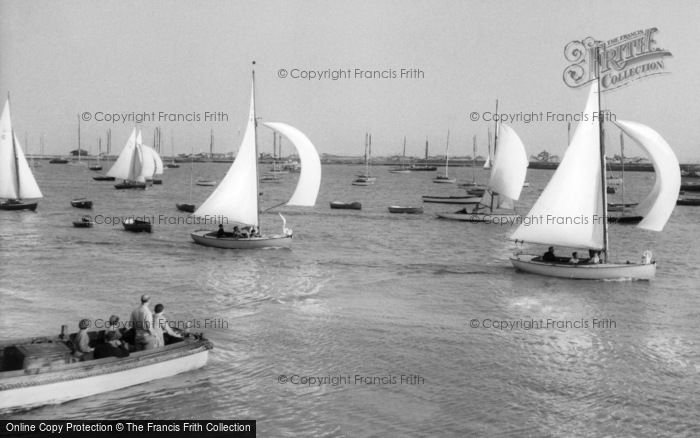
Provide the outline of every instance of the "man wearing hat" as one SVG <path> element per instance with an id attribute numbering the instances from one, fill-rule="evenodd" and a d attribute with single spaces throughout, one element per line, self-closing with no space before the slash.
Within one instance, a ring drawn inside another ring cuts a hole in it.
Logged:
<path id="1" fill-rule="evenodd" d="M 131 324 L 135 331 L 135 351 L 152 349 L 155 348 L 155 332 L 153 326 L 153 317 L 152 313 L 148 307 L 148 303 L 150 302 L 150 295 L 144 294 L 141 298 L 141 305 L 131 313 Z"/>

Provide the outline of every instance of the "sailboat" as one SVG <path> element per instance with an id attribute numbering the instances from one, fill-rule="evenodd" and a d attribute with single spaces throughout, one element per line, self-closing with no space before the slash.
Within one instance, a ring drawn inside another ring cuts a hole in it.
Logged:
<path id="1" fill-rule="evenodd" d="M 144 173 L 144 165 L 146 158 L 142 144 L 141 133 L 136 134 L 136 128 L 134 128 L 126 144 L 114 164 L 107 173 L 107 175 L 116 178 L 122 179 L 124 181 L 115 185 L 115 189 L 146 189 L 146 175 L 149 173 Z"/>
<path id="2" fill-rule="evenodd" d="M 5 202 L 0 203 L 0 210 L 36 210 L 38 202 L 25 202 L 24 199 L 38 199 L 43 197 L 23 152 L 12 126 L 10 111 L 9 93 L 0 120 L 0 198 L 5 198 Z"/>
<path id="3" fill-rule="evenodd" d="M 87 163 L 82 161 L 82 156 L 85 155 L 89 155 L 83 152 L 81 145 L 81 131 L 80 127 L 81 123 L 80 124 L 81 120 L 80 114 L 78 114 L 78 132 L 77 130 L 78 138 L 78 147 L 77 152 L 78 158 L 77 162 L 75 161 L 71 161 L 67 164 L 74 166 L 87 166 Z"/>
<path id="4" fill-rule="evenodd" d="M 438 213 L 437 216 L 441 218 L 473 222 L 481 222 L 502 224 L 507 223 L 513 223 L 519 216 L 514 209 L 514 201 L 518 200 L 524 183 L 528 165 L 527 155 L 523 143 L 515 131 L 507 125 L 499 124 L 497 137 L 498 145 L 495 149 L 493 165 L 489 182 L 480 202 L 469 212 L 466 208 L 455 213 Z M 512 208 L 513 212 L 502 212 Z"/>
<path id="5" fill-rule="evenodd" d="M 371 176 L 370 170 L 371 166 L 370 164 L 371 156 L 371 134 L 366 133 L 365 138 L 365 149 L 364 153 L 365 169 L 365 173 L 357 176 L 357 177 L 352 183 L 352 185 L 361 186 L 367 186 L 372 184 L 376 181 L 376 177 Z"/>
<path id="6" fill-rule="evenodd" d="M 625 203 L 624 170 L 624 133 L 620 131 L 620 144 L 621 156 L 620 154 L 621 170 L 620 177 L 621 181 L 620 185 L 621 191 L 621 203 L 608 203 L 608 211 L 614 213 L 608 215 L 608 221 L 612 223 L 625 224 L 633 224 L 641 222 L 643 217 L 637 214 L 634 210 L 636 203 Z M 608 183 L 610 183 L 610 179 L 608 179 Z"/>
<path id="7" fill-rule="evenodd" d="M 194 151 L 192 151 L 191 158 L 190 177 L 189 192 L 188 203 L 177 203 L 176 208 L 181 211 L 193 213 L 195 210 L 195 206 L 192 202 L 193 175 L 194 167 Z"/>
<path id="8" fill-rule="evenodd" d="M 599 74 L 597 80 L 591 84 L 583 120 L 578 125 L 565 155 L 551 179 L 528 214 L 531 221 L 523 222 L 511 237 L 514 241 L 550 245 L 550 250 L 543 256 L 530 256 L 518 252 L 509 259 L 516 269 L 540 275 L 574 279 L 632 279 L 649 280 L 655 276 L 656 264 L 650 251 L 645 251 L 639 263 L 615 263 L 609 261 L 609 238 L 608 233 L 605 153 L 603 121 L 600 110 Z M 657 178 L 651 192 L 638 208 L 638 212 L 645 217 L 637 226 L 645 230 L 661 231 L 672 213 L 680 187 L 680 170 L 678 161 L 668 143 L 653 129 L 635 122 L 617 120 L 613 122 L 642 148 L 652 161 Z M 575 264 L 567 257 L 555 257 L 553 245 L 570 248 L 585 248 L 589 250 L 590 259 L 581 259 Z M 601 263 L 596 263 L 600 252 Z"/>
<path id="9" fill-rule="evenodd" d="M 449 165 L 449 129 L 447 135 L 446 147 L 445 160 L 446 160 L 445 165 L 445 175 L 440 175 L 436 176 L 433 180 L 434 183 L 447 183 L 451 184 L 456 182 L 456 178 L 449 177 L 448 173 Z"/>
<path id="10" fill-rule="evenodd" d="M 436 171 L 438 167 L 434 166 L 429 166 L 428 164 L 429 152 L 429 144 L 427 139 L 426 137 L 425 150 L 425 164 L 421 166 L 422 165 L 417 165 L 413 164 L 410 166 L 410 170 L 415 171 Z"/>
<path id="11" fill-rule="evenodd" d="M 168 168 L 178 168 L 181 166 L 175 162 L 174 143 L 174 135 L 171 130 L 171 162 L 166 164 L 167 169 Z"/>
<path id="12" fill-rule="evenodd" d="M 198 230 L 190 234 L 196 243 L 207 246 L 230 249 L 248 249 L 290 247 L 293 234 L 286 226 L 286 221 L 280 213 L 283 223 L 281 234 L 267 235 L 262 234 L 260 225 L 258 165 L 257 126 L 255 107 L 255 73 L 253 69 L 252 78 L 250 110 L 245 133 L 236 158 L 222 181 L 205 202 L 195 211 L 194 216 L 207 220 L 219 218 L 220 225 L 234 223 L 257 228 L 257 233 L 252 230 L 250 237 L 239 237 L 229 233 L 206 230 Z M 301 131 L 287 124 L 276 122 L 269 122 L 264 125 L 285 136 L 296 148 L 299 154 L 302 167 L 296 189 L 285 205 L 294 206 L 315 206 L 321 180 L 321 164 L 317 151 L 311 142 Z"/>
<path id="13" fill-rule="evenodd" d="M 95 171 L 99 171 L 103 169 L 102 165 L 100 164 L 101 148 L 101 138 L 98 138 L 98 152 L 96 162 L 96 164 L 89 166 L 89 170 Z"/>
<path id="14" fill-rule="evenodd" d="M 410 170 L 406 165 L 405 159 L 406 155 L 406 137 L 404 137 L 403 146 L 403 151 L 401 163 L 401 166 L 399 167 L 390 168 L 389 171 L 390 173 L 401 174 L 406 174 L 410 173 Z"/>
<path id="15" fill-rule="evenodd" d="M 273 131 L 273 150 L 272 161 L 273 159 L 272 167 L 269 171 L 261 176 L 260 181 L 264 183 L 281 183 L 282 179 L 280 176 L 281 173 L 287 173 L 287 171 L 283 171 L 279 168 L 278 164 L 277 151 L 277 133 Z"/>

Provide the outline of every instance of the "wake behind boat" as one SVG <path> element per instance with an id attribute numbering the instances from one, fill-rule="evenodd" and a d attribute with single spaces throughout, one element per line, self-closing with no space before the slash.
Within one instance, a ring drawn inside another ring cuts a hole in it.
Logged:
<path id="1" fill-rule="evenodd" d="M 524 242 L 573 248 L 587 248 L 591 253 L 591 261 L 595 262 L 601 252 L 601 263 L 575 263 L 576 259 L 565 261 L 554 256 L 554 246 L 543 256 L 535 256 L 517 253 L 509 259 L 516 269 L 540 275 L 576 279 L 634 279 L 649 280 L 655 276 L 656 264 L 649 251 L 645 251 L 640 263 L 608 263 L 608 235 L 605 152 L 603 123 L 604 117 L 600 116 L 599 73 L 598 79 L 591 85 L 585 110 L 585 116 L 578 126 L 563 159 L 546 187 L 528 214 L 531 218 L 544 217 L 567 218 L 584 217 L 586 221 L 563 221 L 559 223 L 529 223 L 520 225 L 511 238 L 517 242 Z M 639 228 L 656 231 L 661 231 L 671 215 L 678 196 L 681 181 L 679 164 L 671 148 L 657 132 L 640 123 L 617 120 L 613 123 L 637 143 L 652 161 L 656 175 L 654 186 L 647 198 L 636 209 L 644 218 L 639 224 Z"/>
<path id="2" fill-rule="evenodd" d="M 23 152 L 22 148 L 12 126 L 10 111 L 9 93 L 0 120 L 0 198 L 5 198 L 5 202 L 0 203 L 0 210 L 36 210 L 37 202 L 27 202 L 23 199 L 38 199 L 43 197 Z"/>
<path id="3" fill-rule="evenodd" d="M 257 124 L 255 108 L 255 74 L 253 70 L 252 77 L 250 110 L 246 130 L 236 158 L 222 181 L 210 196 L 195 212 L 195 216 L 204 218 L 219 217 L 223 218 L 219 231 L 198 230 L 190 234 L 195 243 L 207 246 L 230 249 L 249 249 L 290 247 L 293 231 L 287 228 L 283 215 L 282 234 L 266 235 L 260 233 L 259 187 L 257 137 Z M 297 148 L 301 162 L 301 171 L 295 192 L 286 204 L 292 206 L 314 206 L 320 188 L 321 176 L 321 168 L 320 159 L 314 146 L 302 132 L 291 126 L 283 123 L 269 122 L 264 125 L 285 136 Z M 232 222 L 257 228 L 257 233 L 248 237 L 225 233 L 222 226 Z"/>

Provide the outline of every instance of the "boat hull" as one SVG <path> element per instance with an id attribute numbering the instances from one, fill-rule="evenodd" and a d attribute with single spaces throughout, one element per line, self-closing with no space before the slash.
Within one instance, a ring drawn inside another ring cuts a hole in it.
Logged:
<path id="1" fill-rule="evenodd" d="M 71 202 L 71 206 L 75 208 L 86 209 L 92 209 L 93 205 L 93 202 L 89 200 L 74 200 L 72 201 Z"/>
<path id="2" fill-rule="evenodd" d="M 146 187 L 146 183 L 134 182 L 126 182 L 122 183 L 115 184 L 115 188 L 119 190 L 124 189 L 145 189 Z"/>
<path id="3" fill-rule="evenodd" d="M 511 257 L 510 260 L 514 267 L 519 270 L 539 275 L 562 278 L 573 279 L 604 280 L 618 280 L 622 279 L 641 280 L 649 280 L 654 278 L 656 270 L 656 263 L 642 264 L 618 264 L 614 263 L 594 264 L 565 264 L 544 262 L 530 259 L 531 256 L 519 256 Z"/>
<path id="4" fill-rule="evenodd" d="M 132 232 L 145 232 L 152 233 L 152 224 L 148 222 L 137 220 L 132 221 L 126 220 L 123 222 L 124 230 Z"/>
<path id="5" fill-rule="evenodd" d="M 19 210 L 28 210 L 35 211 L 37 207 L 38 203 L 36 202 L 32 202 L 28 203 L 24 202 L 19 202 L 10 201 L 6 202 L 0 203 L 0 210 L 18 211 Z"/>
<path id="6" fill-rule="evenodd" d="M 195 205 L 191 204 L 176 204 L 176 208 L 181 211 L 188 212 L 194 212 L 195 210 Z"/>
<path id="7" fill-rule="evenodd" d="M 691 206 L 700 206 L 700 198 L 689 198 L 691 197 L 685 198 L 682 197 L 677 200 L 676 204 L 678 205 Z"/>
<path id="8" fill-rule="evenodd" d="M 480 197 L 470 196 L 423 196 L 422 198 L 423 202 L 430 203 L 437 203 L 452 204 L 467 205 L 476 204 L 480 203 L 481 199 Z"/>
<path id="9" fill-rule="evenodd" d="M 73 226 L 77 228 L 89 228 L 93 227 L 94 223 L 95 222 L 89 221 L 88 222 L 82 221 L 73 221 Z"/>
<path id="10" fill-rule="evenodd" d="M 108 358 L 76 363 L 63 369 L 45 373 L 20 375 L 2 379 L 0 386 L 0 410 L 4 411 L 60 403 L 145 383 L 158 379 L 169 377 L 203 367 L 207 363 L 209 350 L 213 347 L 209 341 L 197 341 L 192 345 L 172 345 L 160 350 L 150 350 L 134 353 L 126 358 Z"/>
<path id="11" fill-rule="evenodd" d="M 292 236 L 276 235 L 248 238 L 217 237 L 217 231 L 203 230 L 198 230 L 190 234 L 195 243 L 206 246 L 227 249 L 254 249 L 277 248 L 291 248 Z"/>
<path id="12" fill-rule="evenodd" d="M 333 209 L 344 209 L 361 210 L 362 206 L 360 202 L 354 201 L 356 202 L 345 203 L 347 202 L 332 201 L 334 202 L 330 202 L 330 208 Z"/>
<path id="13" fill-rule="evenodd" d="M 89 170 L 94 171 L 99 171 L 103 169 L 103 167 L 101 166 L 89 166 Z"/>
<path id="14" fill-rule="evenodd" d="M 441 177 L 433 179 L 433 183 L 444 184 L 453 184 L 456 182 L 456 178 L 448 178 Z"/>
<path id="15" fill-rule="evenodd" d="M 520 217 L 520 215 L 512 213 L 505 213 L 501 214 L 495 213 L 465 213 L 460 212 L 456 213 L 435 213 L 439 218 L 453 220 L 477 223 L 484 223 L 504 225 L 509 224 L 514 224 Z"/>
<path id="16" fill-rule="evenodd" d="M 97 176 L 92 178 L 94 179 L 92 180 L 99 181 L 114 181 L 115 179 L 115 177 L 107 176 Z"/>
<path id="17" fill-rule="evenodd" d="M 400 174 L 407 174 L 411 173 L 411 170 L 409 169 L 391 169 L 390 168 L 389 173 Z"/>
<path id="18" fill-rule="evenodd" d="M 423 212 L 423 207 L 413 207 L 407 206 L 409 207 L 399 206 L 389 206 L 388 209 L 390 213 L 416 214 L 422 214 Z"/>

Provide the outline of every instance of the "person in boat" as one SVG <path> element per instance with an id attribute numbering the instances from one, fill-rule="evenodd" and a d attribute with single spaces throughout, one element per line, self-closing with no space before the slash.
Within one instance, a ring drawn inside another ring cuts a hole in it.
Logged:
<path id="1" fill-rule="evenodd" d="M 259 234 L 256 228 L 255 227 L 251 227 L 250 232 L 250 237 L 259 237 Z"/>
<path id="2" fill-rule="evenodd" d="M 122 333 L 119 327 L 119 323 L 120 319 L 117 315 L 111 315 L 106 326 L 105 339 L 112 333 L 114 337 L 118 342 L 119 346 L 124 348 L 128 350 L 129 346 L 127 342 L 124 341 Z"/>
<path id="3" fill-rule="evenodd" d="M 148 306 L 151 297 L 145 293 L 141 298 L 141 306 L 140 306 L 132 312 L 131 319 L 132 326 L 135 331 L 135 337 L 134 342 L 136 351 L 152 349 L 155 347 L 155 331 L 153 327 L 153 315 Z"/>
<path id="4" fill-rule="evenodd" d="M 105 335 L 104 343 L 98 344 L 94 350 L 94 358 L 97 359 L 109 357 L 125 357 L 129 356 L 129 352 L 123 345 L 121 341 L 117 336 L 118 331 L 108 331 Z"/>
<path id="5" fill-rule="evenodd" d="M 244 227 L 241 232 L 242 235 L 240 236 L 243 238 L 249 238 L 250 236 L 250 227 Z"/>
<path id="6" fill-rule="evenodd" d="M 154 325 L 156 341 L 155 346 L 156 348 L 165 346 L 164 333 L 167 333 L 171 337 L 178 338 L 182 339 L 182 336 L 178 334 L 172 329 L 168 323 L 166 318 L 163 314 L 164 307 L 163 304 L 157 304 L 154 309 L 155 313 L 153 326 Z"/>
<path id="7" fill-rule="evenodd" d="M 569 261 L 570 264 L 578 264 L 579 262 L 579 260 L 577 256 L 577 252 L 573 252 L 572 255 L 572 256 Z"/>
<path id="8" fill-rule="evenodd" d="M 554 248 L 555 247 L 551 246 L 547 249 L 549 250 L 543 254 L 542 259 L 544 261 L 549 261 L 553 262 L 556 261 L 556 257 L 554 253 Z"/>
<path id="9" fill-rule="evenodd" d="M 74 357 L 80 360 L 87 360 L 91 359 L 94 348 L 89 346 L 89 336 L 87 330 L 90 325 L 90 319 L 82 319 L 79 323 L 79 332 L 76 334 L 74 342 L 75 351 L 73 353 Z"/>
<path id="10" fill-rule="evenodd" d="M 233 236 L 234 238 L 238 238 L 242 237 L 242 234 L 238 226 L 234 226 L 233 231 Z"/>
<path id="11" fill-rule="evenodd" d="M 600 258 L 599 256 L 600 252 L 598 251 L 593 250 L 589 250 L 589 259 L 588 263 L 593 264 L 599 264 L 600 262 Z"/>
<path id="12" fill-rule="evenodd" d="M 217 237 L 224 237 L 225 233 L 224 229 L 222 224 L 219 224 L 217 233 Z"/>

